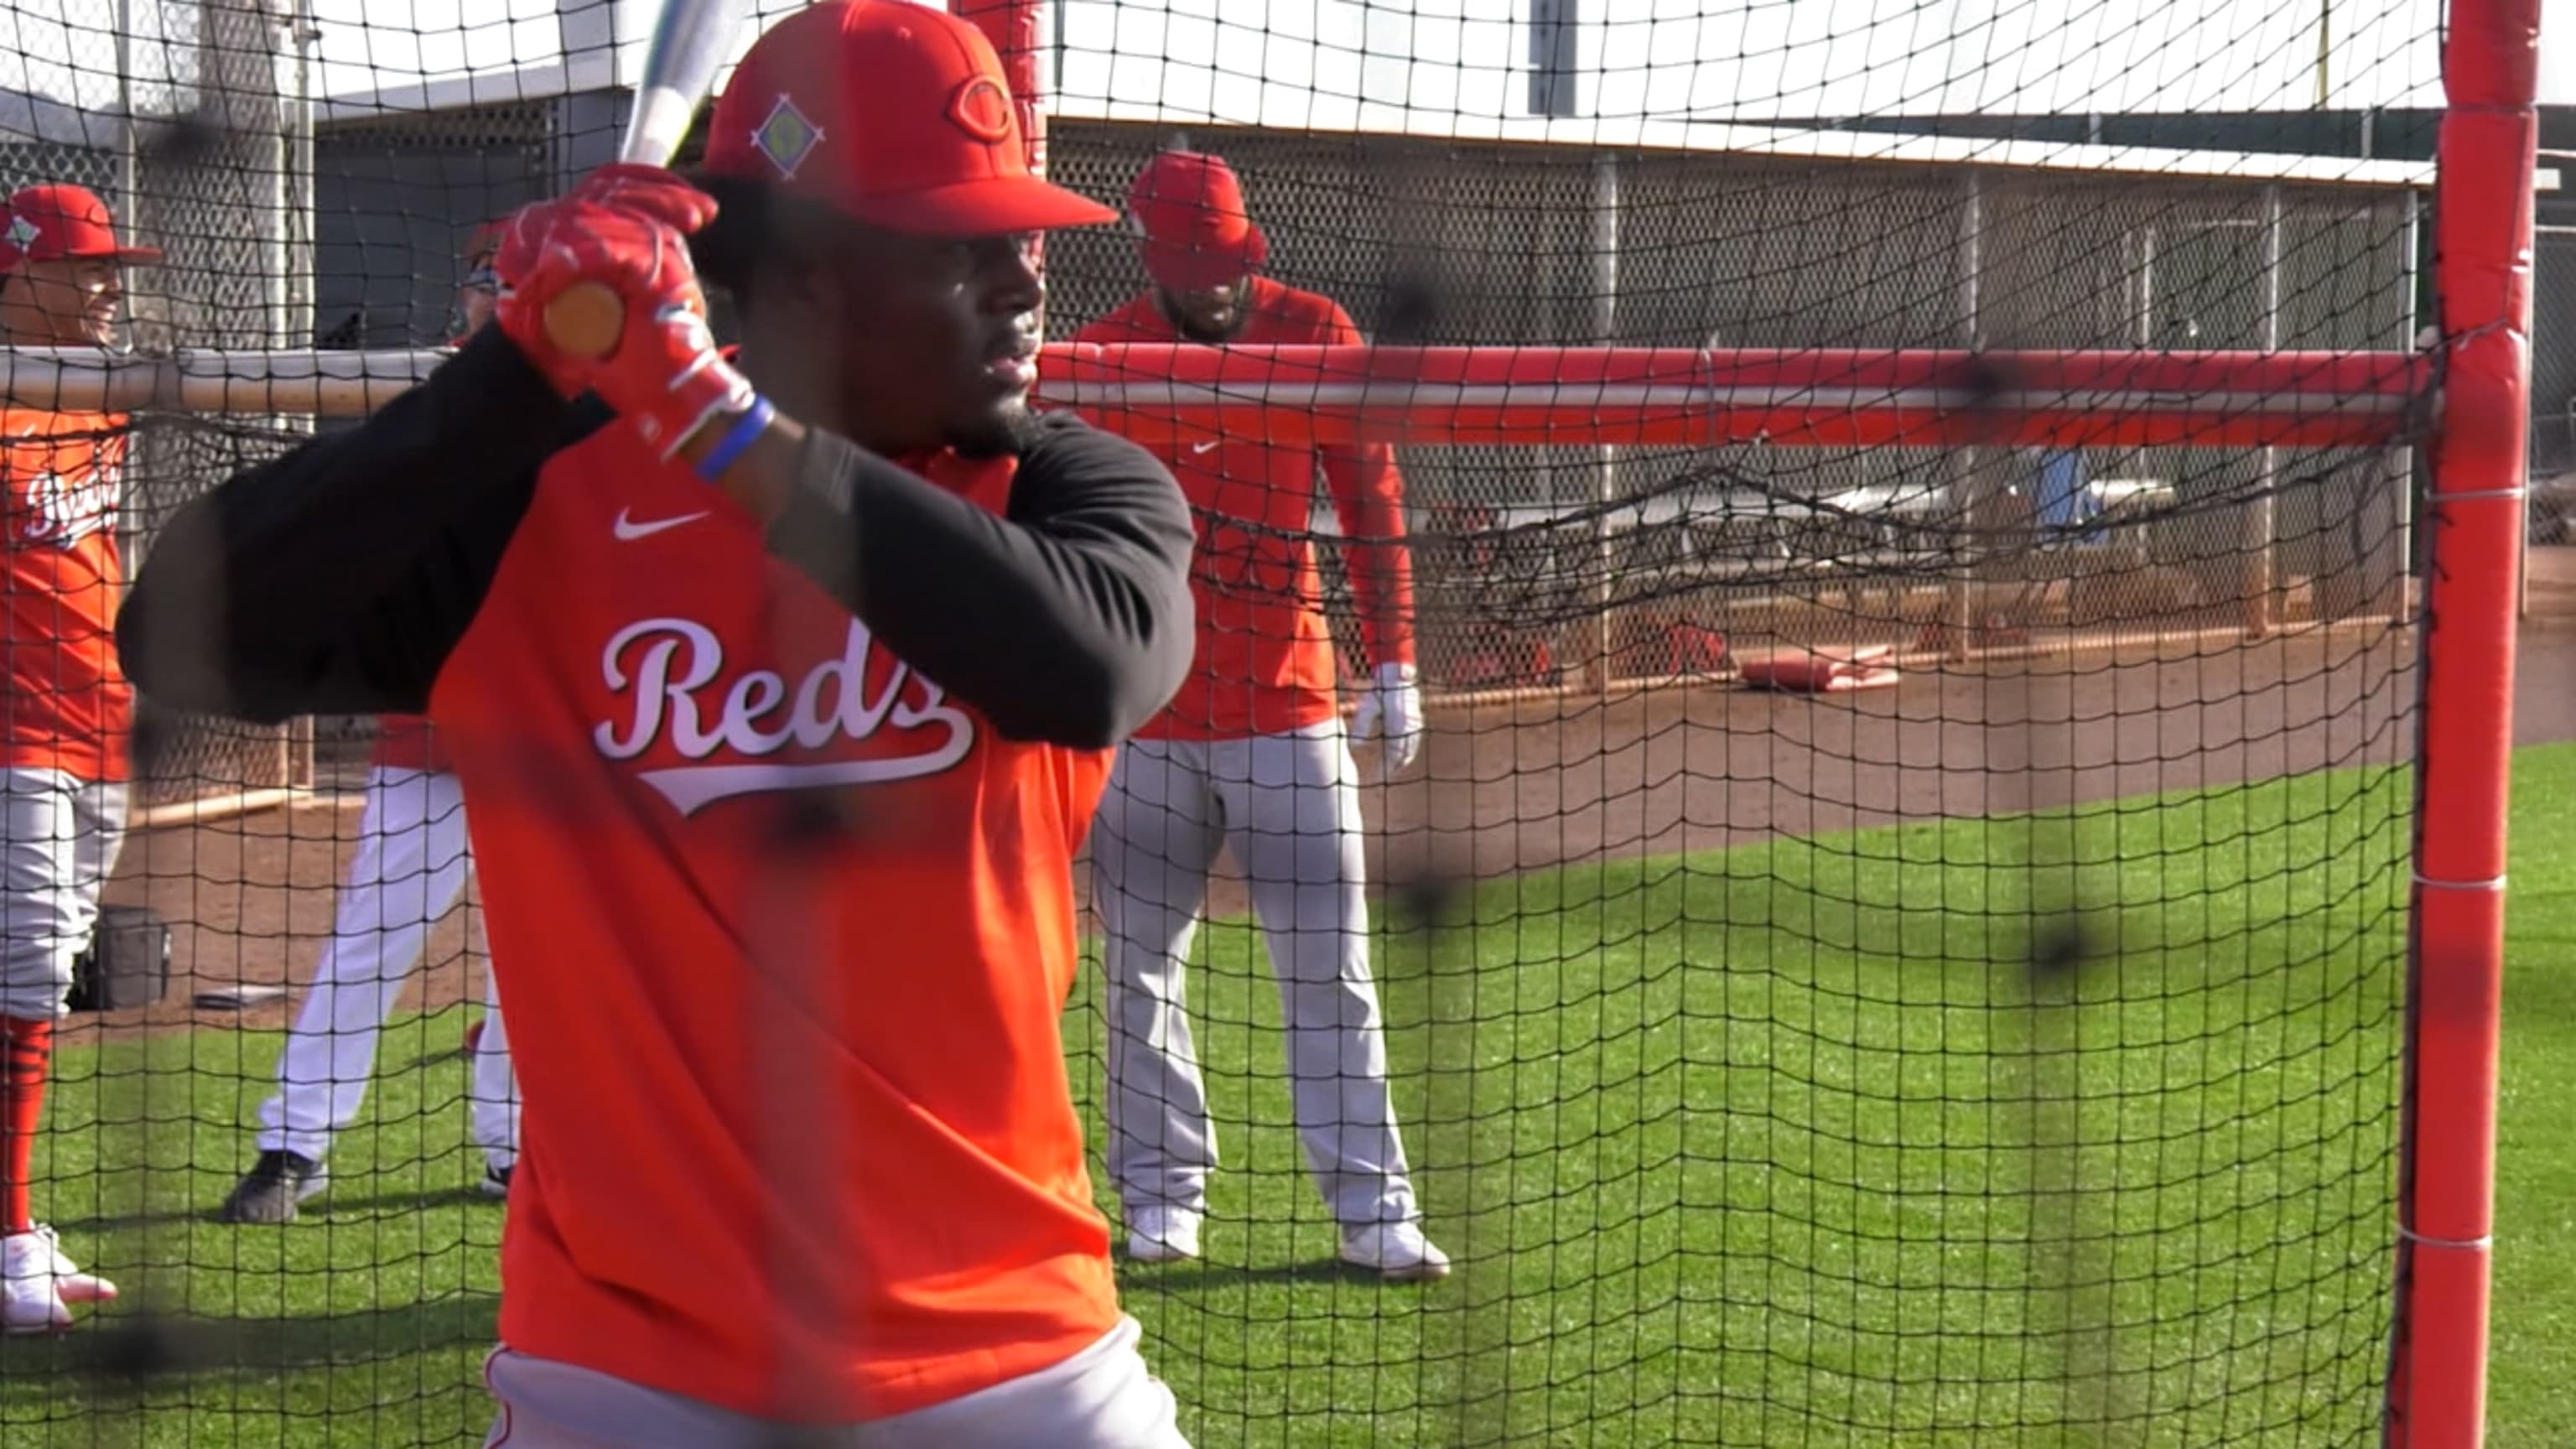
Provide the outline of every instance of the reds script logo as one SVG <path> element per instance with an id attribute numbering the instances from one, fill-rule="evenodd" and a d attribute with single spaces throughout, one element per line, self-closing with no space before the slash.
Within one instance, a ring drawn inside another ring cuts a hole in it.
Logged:
<path id="1" fill-rule="evenodd" d="M 15 533 L 19 544 L 67 548 L 84 538 L 109 528 L 116 518 L 121 494 L 120 470 L 111 462 L 96 466 L 86 479 L 69 479 L 50 469 L 29 479 Z"/>
<path id="2" fill-rule="evenodd" d="M 944 700 L 944 690 L 875 647 L 870 630 L 853 620 L 841 655 L 818 663 L 793 685 L 776 670 L 750 669 L 719 685 L 725 666 L 724 645 L 713 630 L 687 619 L 655 618 L 629 625 L 610 638 L 601 655 L 604 679 L 612 695 L 630 696 L 631 712 L 624 721 L 601 722 L 594 731 L 594 744 L 609 760 L 636 760 L 668 738 L 672 750 L 692 764 L 646 770 L 638 776 L 686 816 L 718 800 L 751 793 L 890 782 L 935 774 L 959 763 L 974 747 L 974 721 Z M 880 744 L 867 758 L 790 763 L 766 759 L 790 748 L 815 752 L 837 743 Z"/>

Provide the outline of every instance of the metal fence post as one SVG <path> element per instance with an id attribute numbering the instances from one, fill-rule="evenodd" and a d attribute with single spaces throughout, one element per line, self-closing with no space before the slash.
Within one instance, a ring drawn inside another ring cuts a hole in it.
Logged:
<path id="1" fill-rule="evenodd" d="M 1590 234 L 1592 304 L 1591 327 L 1595 341 L 1607 345 L 1617 341 L 1617 316 L 1620 186 L 1617 154 L 1604 151 L 1594 158 L 1591 175 Z M 1616 589 L 1615 554 L 1611 517 L 1617 492 L 1616 445 L 1599 445 L 1595 493 L 1601 509 L 1595 527 L 1598 564 L 1601 571 L 1595 644 L 1596 692 L 1606 694 L 1611 680 L 1616 637 L 1612 604 Z"/>
<path id="2" fill-rule="evenodd" d="M 2246 509 L 2247 548 L 2244 611 L 2245 634 L 2250 641 L 2268 637 L 2275 620 L 2277 515 L 2280 451 L 2276 446 L 2261 450 L 2256 495 Z M 2261 203 L 2260 347 L 2266 352 L 2276 352 L 2281 348 L 2283 209 L 2282 190 L 2277 183 L 2264 186 Z"/>
<path id="3" fill-rule="evenodd" d="M 1985 516 L 1985 450 L 1972 445 L 1955 451 L 1953 511 L 1965 524 L 1966 543 L 1954 567 L 1950 595 L 1947 652 L 1951 659 L 1965 662 L 1973 648 L 1984 564 L 1984 542 L 1977 537 L 1977 522 Z M 1960 225 L 1959 324 L 1964 344 L 1972 352 L 1984 350 L 1987 340 L 1982 311 L 1981 281 L 1985 216 L 1982 172 L 1971 168 L 1967 173 Z"/>
<path id="4" fill-rule="evenodd" d="M 2576 225 L 2535 227 L 2532 352 L 2532 389 L 2526 487 L 2542 478 L 2576 471 L 2576 340 L 2569 336 L 2576 324 Z M 2521 546 L 2526 556 L 2519 609 L 2524 616 L 2529 612 L 2527 556 L 2536 508 L 2561 506 L 2554 491 L 2545 499 L 2538 492 L 2527 498 Z M 2576 543 L 2563 517 L 2551 536 L 2554 542 Z"/>

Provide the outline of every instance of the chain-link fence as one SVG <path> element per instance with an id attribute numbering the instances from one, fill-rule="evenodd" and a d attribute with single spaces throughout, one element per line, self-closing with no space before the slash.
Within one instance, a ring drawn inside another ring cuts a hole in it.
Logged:
<path id="1" fill-rule="evenodd" d="M 2318 180 L 2231 180 L 1498 145 L 1236 129 L 1185 136 L 1153 126 L 1064 120 L 1053 130 L 1050 170 L 1074 188 L 1115 201 L 1154 150 L 1178 142 L 1224 152 L 1244 175 L 1281 279 L 1333 295 L 1380 341 L 1489 346 L 1604 343 L 1712 348 L 2401 349 L 2410 342 L 2418 196 L 2406 189 Z M 2006 629 L 2273 625 L 2403 609 L 2407 456 L 2107 446 L 2035 451 L 1922 448 L 1611 448 L 1578 439 L 1557 447 L 1405 449 L 1429 674 L 1449 688 L 1695 672 L 1704 641 L 1911 642 L 1996 624 Z M 145 345 L 419 346 L 444 336 L 464 231 L 552 186 L 563 124 L 560 102 L 378 116 L 327 126 L 300 150 L 283 99 L 262 108 L 232 87 L 217 144 L 161 159 L 139 147 L 136 225 L 174 252 L 162 295 L 136 308 Z M 134 503 L 139 548 L 161 510 L 262 445 L 262 429 L 146 420 L 156 435 Z M 1127 236 L 1098 228 L 1051 241 L 1051 331 L 1064 337 L 1143 285 Z M 122 157 L 109 145 L 26 159 L 119 187 Z M 173 778 L 221 777 L 205 727 L 189 727 Z M 298 764 L 261 744 L 231 772 L 263 783 Z M 213 4 L 197 13 L 236 28 L 257 12 Z M 273 219 L 248 228 L 210 223 L 217 209 Z M 363 722 L 322 721 L 326 738 L 364 731 Z M 2543 309 L 2548 308 L 2553 238 L 2544 238 Z"/>
<path id="2" fill-rule="evenodd" d="M 71 181 L 108 200 L 124 233 L 167 254 L 163 263 L 128 275 L 125 344 L 149 354 L 194 348 L 260 349 L 300 344 L 310 336 L 314 273 L 310 158 L 287 0 L 136 0 L 122 11 L 123 31 L 68 29 L 71 72 L 118 79 L 117 95 L 106 105 L 79 109 L 39 97 L 25 101 L 39 124 L 0 146 L 0 187 Z M 226 800 L 254 800 L 302 782 L 310 760 L 299 729 L 157 715 L 147 706 L 136 735 L 142 805 L 203 809 Z M 201 488 L 302 437 L 309 424 L 294 419 L 137 414 L 125 483 L 121 538 L 131 568 L 147 555 L 162 519 Z"/>
<path id="3" fill-rule="evenodd" d="M 1185 135 L 1147 126 L 1065 121 L 1051 135 L 1050 172 L 1080 191 L 1116 201 L 1153 150 L 1179 142 L 1224 153 L 1242 174 L 1281 280 L 1333 295 L 1378 340 L 1499 347 L 1546 343 L 1728 348 L 2403 349 L 2410 342 L 2417 197 L 2410 190 L 2315 181 L 2230 180 L 1486 145 L 1236 130 Z M 1691 672 L 1704 641 L 1950 642 L 1992 623 L 2020 638 L 2036 627 L 2273 626 L 2401 609 L 2407 542 L 2406 455 L 2110 446 L 2022 452 L 1901 447 L 1689 450 L 1576 446 L 1405 450 L 1429 674 L 1450 687 L 1555 681 L 1574 666 L 1629 677 Z M 1051 239 L 1051 331 L 1063 336 L 1144 285 L 1127 236 L 1106 229 Z"/>
<path id="4" fill-rule="evenodd" d="M 436 112 L 371 115 L 316 127 L 297 91 L 305 84 L 283 0 L 170 0 L 139 28 L 171 56 L 172 80 L 133 98 L 135 124 L 109 112 L 59 113 L 45 132 L 64 139 L 0 142 L 0 185 L 74 181 L 106 197 L 126 233 L 167 253 L 165 263 L 129 275 L 127 344 L 141 352 L 319 347 L 328 350 L 433 346 L 455 337 L 463 253 L 475 226 L 553 189 L 559 106 L 546 100 Z M 313 742 L 369 735 L 372 721 L 325 719 L 268 731 L 227 722 L 148 715 L 141 728 L 145 806 L 186 805 L 196 810 L 309 782 Z M 148 554 L 162 519 L 199 490 L 307 435 L 310 418 L 138 413 L 121 534 L 132 567 Z M 133 62 L 100 54 L 98 72 L 133 75 Z M 102 32 L 83 43 L 111 48 L 115 38 Z"/>
<path id="5" fill-rule="evenodd" d="M 2531 541 L 2540 544 L 2576 543 L 2576 465 L 2576 226 L 2541 226 L 2536 235 L 2534 290 L 2533 362 L 2529 459 Z"/>
<path id="6" fill-rule="evenodd" d="M 553 191 L 562 117 L 553 101 L 531 101 L 434 111 L 369 115 L 316 126 L 313 224 L 318 274 L 311 345 L 324 349 L 406 349 L 442 345 L 462 331 L 459 295 L 473 238 L 482 225 Z M 373 718 L 325 717 L 312 722 L 320 768 L 357 761 L 376 732 Z M 356 426 L 356 418 L 325 422 L 324 427 Z"/>

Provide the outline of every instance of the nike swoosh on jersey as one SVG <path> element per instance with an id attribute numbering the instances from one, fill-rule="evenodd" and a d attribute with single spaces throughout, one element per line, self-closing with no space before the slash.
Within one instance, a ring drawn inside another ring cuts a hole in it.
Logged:
<path id="1" fill-rule="evenodd" d="M 1202 455 L 1213 450 L 1221 445 L 1221 441 L 1213 440 L 1205 442 L 1193 444 L 1191 450 L 1195 455 Z"/>
<path id="2" fill-rule="evenodd" d="M 701 511 L 688 514 L 640 522 L 632 521 L 627 510 L 622 509 L 613 524 L 614 536 L 621 541 L 635 541 L 710 516 L 710 511 Z"/>

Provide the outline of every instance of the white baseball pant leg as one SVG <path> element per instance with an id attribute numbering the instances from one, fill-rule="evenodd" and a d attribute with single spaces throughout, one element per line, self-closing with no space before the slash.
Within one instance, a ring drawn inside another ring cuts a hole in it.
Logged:
<path id="1" fill-rule="evenodd" d="M 1134 1320 L 1122 1318 L 1118 1326 L 1091 1346 L 1058 1364 L 951 1401 L 895 1417 L 856 1424 L 795 1427 L 753 1419 L 698 1401 L 571 1365 L 501 1349 L 486 1362 L 486 1380 L 499 1406 L 485 1449 L 1035 1449 L 1190 1449 L 1177 1426 L 1177 1405 L 1169 1389 L 1151 1376 L 1137 1347 L 1142 1332 Z"/>
<path id="2" fill-rule="evenodd" d="M 424 953 L 431 929 L 461 897 L 469 874 L 470 856 L 461 785 L 453 774 L 402 769 L 372 769 L 365 792 L 358 847 L 337 899 L 334 932 L 316 963 L 314 979 L 280 1056 L 277 1091 L 261 1105 L 261 1151 L 285 1150 L 317 1161 L 327 1153 L 333 1135 L 356 1120 L 372 1079 L 378 1037 Z"/>
<path id="3" fill-rule="evenodd" d="M 1391 1102 L 1382 1017 L 1369 968 L 1362 823 L 1355 767 L 1339 720 L 1293 733 L 1217 742 L 1133 740 L 1123 746 L 1091 837 L 1096 900 L 1107 933 L 1109 1169 L 1129 1211 L 1162 1204 L 1202 1212 L 1218 1152 L 1185 1008 L 1184 970 L 1218 848 L 1229 846 L 1244 869 L 1281 998 L 1295 1114 L 1317 1188 L 1337 1221 L 1347 1225 L 1414 1220 L 1418 1210 Z"/>
<path id="4" fill-rule="evenodd" d="M 482 953 L 485 966 L 485 1012 L 469 1075 L 470 1128 L 475 1145 L 482 1150 L 491 1169 L 506 1173 L 516 1165 L 521 1106 L 501 1006 L 497 974 L 486 946 Z M 479 919 L 475 935 L 480 938 Z"/>
<path id="5" fill-rule="evenodd" d="M 75 960 L 88 948 L 97 925 L 101 892 L 113 871 L 126 834 L 127 786 L 86 781 L 57 769 L 0 769 L 0 1015 L 28 1021 L 52 1021 L 65 1015 Z"/>

